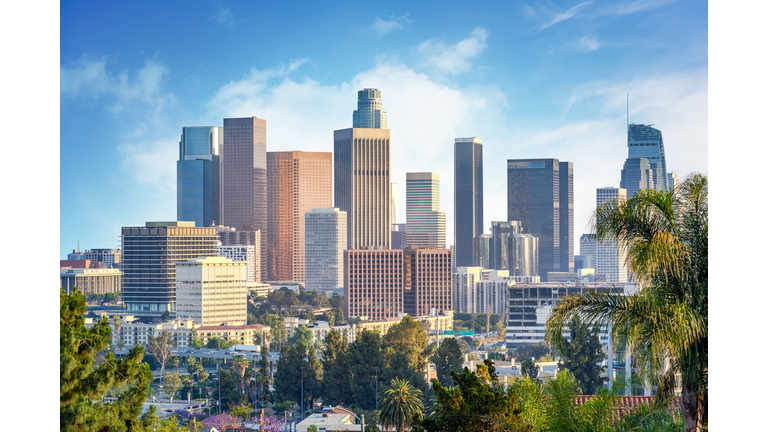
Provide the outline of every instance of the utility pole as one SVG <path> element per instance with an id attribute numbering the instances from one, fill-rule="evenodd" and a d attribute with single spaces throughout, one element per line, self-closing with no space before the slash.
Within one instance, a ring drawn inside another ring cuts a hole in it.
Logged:
<path id="1" fill-rule="evenodd" d="M 300 367 L 301 371 L 301 419 L 303 422 L 304 416 L 304 385 L 303 380 L 304 370 L 304 366 Z"/>
<path id="2" fill-rule="evenodd" d="M 376 410 L 378 410 L 378 373 L 379 367 L 377 366 L 375 366 L 376 378 Z"/>

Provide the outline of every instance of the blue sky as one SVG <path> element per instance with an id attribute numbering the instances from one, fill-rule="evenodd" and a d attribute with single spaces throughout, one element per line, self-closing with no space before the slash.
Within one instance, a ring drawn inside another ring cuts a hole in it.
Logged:
<path id="1" fill-rule="evenodd" d="M 267 119 L 267 150 L 332 151 L 333 130 L 350 127 L 358 90 L 368 86 L 380 89 L 392 136 L 393 179 L 401 188 L 399 219 L 405 220 L 405 171 L 436 171 L 441 178 L 441 208 L 447 212 L 447 241 L 453 242 L 453 138 L 475 136 L 484 140 L 485 224 L 506 218 L 506 158 L 552 157 L 575 163 L 575 238 L 585 232 L 598 187 L 619 186 L 621 168 L 626 156 L 626 93 L 630 92 L 630 121 L 655 125 L 664 135 L 668 168 L 683 177 L 693 171 L 708 172 L 708 3 L 699 1 L 592 1 L 580 2 L 489 2 L 477 7 L 466 2 L 287 3 L 259 4 L 252 2 L 63 2 L 60 7 L 60 254 L 63 259 L 80 241 L 80 248 L 118 247 L 119 227 L 176 218 L 176 163 L 182 126 L 221 126 L 224 117 L 253 116 Z"/>

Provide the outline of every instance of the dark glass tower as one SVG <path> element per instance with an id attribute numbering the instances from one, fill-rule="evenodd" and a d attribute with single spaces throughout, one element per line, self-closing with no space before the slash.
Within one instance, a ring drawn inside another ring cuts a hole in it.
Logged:
<path id="1" fill-rule="evenodd" d="M 266 120 L 253 117 L 224 119 L 224 144 L 222 160 L 223 182 L 222 217 L 222 225 L 245 231 L 261 230 L 261 280 L 266 282 L 267 206 L 266 126 Z"/>
<path id="2" fill-rule="evenodd" d="M 546 281 L 548 272 L 564 272 L 573 270 L 573 165 L 569 162 L 561 162 L 557 159 L 521 159 L 508 161 L 508 220 L 520 221 L 526 232 L 538 238 L 539 259 L 538 263 L 539 275 L 542 281 Z"/>
<path id="3" fill-rule="evenodd" d="M 474 238 L 483 234 L 483 179 L 482 140 L 475 138 L 455 138 L 454 167 L 454 213 L 455 217 L 454 226 L 454 254 L 456 267 L 474 266 Z"/>
<path id="4" fill-rule="evenodd" d="M 650 169 L 653 170 L 653 183 L 656 190 L 663 191 L 668 191 L 666 163 L 663 140 L 661 131 L 650 126 L 653 125 L 634 124 L 629 124 L 628 135 L 628 158 L 645 158 L 650 165 Z M 632 197 L 628 188 L 628 197 Z"/>
<path id="5" fill-rule="evenodd" d="M 220 152 L 223 141 L 223 129 L 219 127 L 184 127 L 182 133 L 179 145 L 179 159 L 177 163 L 177 221 L 194 221 L 197 227 L 207 227 L 221 223 L 221 169 Z"/>
<path id="6" fill-rule="evenodd" d="M 626 189 L 628 198 L 632 196 L 639 190 L 644 189 L 654 189 L 655 184 L 654 179 L 654 173 L 647 159 L 639 157 L 634 157 L 626 160 L 622 169 L 621 174 L 620 188 Z"/>

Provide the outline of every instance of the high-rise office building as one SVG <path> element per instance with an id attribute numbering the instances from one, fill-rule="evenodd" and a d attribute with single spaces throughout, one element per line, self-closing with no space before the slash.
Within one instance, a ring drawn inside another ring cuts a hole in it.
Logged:
<path id="1" fill-rule="evenodd" d="M 246 282 L 247 276 L 246 263 L 241 261 L 235 261 L 222 257 L 205 257 L 176 262 L 177 317 L 181 319 L 191 319 L 202 326 L 245 325 L 247 321 L 247 287 Z"/>
<path id="2" fill-rule="evenodd" d="M 491 269 L 493 260 L 492 255 L 492 236 L 489 234 L 483 234 L 474 238 L 474 261 L 477 265 L 474 267 L 479 267 L 485 269 Z"/>
<path id="3" fill-rule="evenodd" d="M 654 189 L 654 173 L 646 158 L 635 157 L 626 159 L 621 174 L 620 188 L 626 189 L 628 197 L 632 197 L 638 190 L 645 189 Z"/>
<path id="4" fill-rule="evenodd" d="M 217 127 L 183 127 L 179 146 L 179 158 L 177 162 L 177 221 L 194 221 L 197 227 L 207 227 L 221 223 L 222 172 L 221 167 L 221 154 L 223 143 L 223 128 Z"/>
<path id="5" fill-rule="evenodd" d="M 512 234 L 523 234 L 522 225 L 520 221 L 511 221 L 507 222 L 501 221 L 492 221 L 491 232 L 491 243 L 490 247 L 491 265 L 488 269 L 503 270 L 509 270 L 510 255 L 509 251 L 510 243 L 509 239 Z"/>
<path id="6" fill-rule="evenodd" d="M 425 172 L 427 173 L 406 173 L 406 227 L 409 246 L 431 246 L 439 248 L 445 248 L 445 212 L 439 210 L 439 173 Z"/>
<path id="7" fill-rule="evenodd" d="M 319 208 L 305 213 L 305 284 L 306 290 L 314 290 L 322 292 L 331 292 L 343 286 L 344 280 L 343 252 L 347 245 L 347 217 L 346 213 L 336 208 Z"/>
<path id="8" fill-rule="evenodd" d="M 574 228 L 574 187 L 573 166 L 573 162 L 560 162 L 559 171 L 559 186 L 560 198 L 559 202 L 560 220 L 560 271 L 567 272 L 574 272 L 574 239 L 575 235 Z"/>
<path id="9" fill-rule="evenodd" d="M 225 245 L 219 244 L 216 249 L 217 251 L 217 256 L 227 258 L 235 262 L 246 262 L 246 282 L 256 282 L 256 255 L 256 246 L 252 245 Z"/>
<path id="10" fill-rule="evenodd" d="M 596 273 L 609 275 L 611 282 L 618 282 L 623 283 L 628 281 L 627 252 L 625 248 L 620 247 L 616 241 L 609 242 L 598 242 L 596 246 L 597 252 Z M 622 188 L 606 187 L 604 188 L 598 188 L 596 192 L 596 204 L 598 207 L 608 201 L 627 198 L 627 190 Z"/>
<path id="11" fill-rule="evenodd" d="M 348 248 L 353 249 L 369 246 L 379 246 L 390 247 L 391 214 L 390 207 L 391 200 L 390 161 L 390 130 L 386 128 L 386 117 L 382 117 L 384 122 L 372 123 L 357 118 L 361 108 L 360 102 L 366 102 L 361 106 L 376 106 L 371 99 L 365 99 L 372 93 L 380 100 L 380 91 L 373 89 L 367 89 L 359 92 L 359 110 L 355 115 L 353 128 L 334 131 L 334 207 L 347 212 Z"/>
<path id="12" fill-rule="evenodd" d="M 673 172 L 669 172 L 667 175 L 667 184 L 668 190 L 672 191 L 675 196 L 680 200 L 681 194 L 679 190 L 680 181 L 677 173 Z"/>
<path id="13" fill-rule="evenodd" d="M 175 315 L 176 291 L 176 276 L 175 263 L 196 258 L 216 255 L 217 231 L 211 227 L 195 227 L 192 221 L 148 222 L 142 227 L 122 227 L 121 234 L 123 282 L 123 299 L 128 313 L 136 315 L 160 315 L 165 312 Z"/>
<path id="14" fill-rule="evenodd" d="M 596 265 L 597 257 L 597 242 L 595 234 L 583 234 L 580 238 L 580 254 L 583 255 L 590 256 L 590 262 L 594 265 Z"/>
<path id="15" fill-rule="evenodd" d="M 402 223 L 400 224 L 392 224 L 391 229 L 391 249 L 405 249 L 407 246 L 407 224 Z"/>
<path id="16" fill-rule="evenodd" d="M 219 225 L 215 227 L 217 231 L 218 238 L 222 246 L 253 246 L 253 280 L 249 278 L 249 282 L 262 282 L 261 262 L 261 246 L 262 242 L 261 231 L 238 231 L 233 228 Z M 227 256 L 231 259 L 236 259 L 232 256 L 241 256 L 239 252 L 232 252 L 237 255 Z M 247 249 L 245 254 L 249 254 L 251 249 Z"/>
<path id="17" fill-rule="evenodd" d="M 483 176 L 482 143 L 480 139 L 474 137 L 470 138 L 456 138 L 454 147 L 454 254 L 456 267 L 469 267 L 474 266 L 474 238 L 483 234 Z"/>
<path id="18" fill-rule="evenodd" d="M 653 173 L 653 182 L 654 186 L 649 187 L 662 191 L 668 190 L 667 179 L 667 170 L 663 139 L 661 131 L 652 127 L 654 125 L 632 124 L 629 125 L 628 134 L 628 158 L 645 158 L 648 162 Z M 631 188 L 627 188 L 629 193 Z M 632 196 L 631 192 L 628 196 Z"/>
<path id="19" fill-rule="evenodd" d="M 530 234 L 510 234 L 508 241 L 509 245 L 509 263 L 507 267 L 510 276 L 521 276 L 530 277 L 538 275 L 538 239 Z"/>
<path id="20" fill-rule="evenodd" d="M 509 288 L 516 284 L 515 278 L 509 276 L 508 271 L 504 270 L 490 270 L 477 267 L 458 267 L 453 278 L 453 292 L 455 299 L 455 312 L 470 313 L 487 313 L 503 315 L 507 305 Z"/>
<path id="21" fill-rule="evenodd" d="M 449 249 L 429 247 L 410 247 L 403 251 L 403 262 L 404 288 L 403 299 L 404 303 L 403 312 L 415 317 L 430 315 L 433 307 L 437 315 L 453 310 L 452 289 L 451 285 L 452 277 L 452 251 Z"/>
<path id="22" fill-rule="evenodd" d="M 544 279 L 549 272 L 573 271 L 573 184 L 573 167 L 571 162 L 561 162 L 557 159 L 518 159 L 508 161 L 508 220 L 520 221 L 528 234 L 538 238 L 538 267 L 539 275 Z"/>
<path id="23" fill-rule="evenodd" d="M 392 225 L 397 225 L 397 215 L 398 205 L 397 205 L 399 197 L 399 188 L 397 183 L 391 183 L 391 191 L 390 212 L 391 214 L 390 219 Z"/>
<path id="24" fill-rule="evenodd" d="M 260 230 L 262 239 L 260 247 L 261 270 L 260 281 L 266 280 L 267 201 L 266 136 L 266 120 L 253 117 L 224 119 L 224 143 L 222 159 L 222 225 L 236 228 L 237 230 L 250 231 Z"/>
<path id="25" fill-rule="evenodd" d="M 381 95 L 381 91 L 371 88 L 358 91 L 358 109 L 353 112 L 353 128 L 368 128 L 387 129 L 387 124 L 386 113 L 382 108 Z"/>
<path id="26" fill-rule="evenodd" d="M 399 249 L 393 250 L 382 247 L 369 247 L 344 250 L 344 314 L 346 318 L 359 317 L 365 317 L 369 320 L 383 320 L 389 318 L 396 318 L 403 313 L 403 286 L 404 280 L 403 257 L 404 250 Z"/>
<path id="27" fill-rule="evenodd" d="M 305 277 L 304 267 L 305 263 L 304 249 L 305 245 L 305 213 L 315 208 L 330 208 L 332 203 L 332 153 L 291 151 L 287 152 L 267 152 L 268 191 L 268 211 L 267 248 L 268 258 L 267 281 L 304 281 Z"/>

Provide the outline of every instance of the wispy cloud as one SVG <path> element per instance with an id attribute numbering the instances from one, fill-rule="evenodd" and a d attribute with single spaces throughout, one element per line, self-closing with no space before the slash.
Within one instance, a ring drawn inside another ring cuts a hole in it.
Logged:
<path id="1" fill-rule="evenodd" d="M 540 30 L 543 30 L 573 17 L 577 13 L 579 9 L 585 6 L 593 3 L 593 1 L 586 1 L 576 5 L 572 7 L 566 11 L 561 13 L 555 13 L 549 20 L 541 24 Z"/>
<path id="2" fill-rule="evenodd" d="M 644 10 L 656 8 L 668 4 L 677 0 L 634 0 L 636 1 L 622 2 L 616 2 L 606 9 L 605 8 L 604 13 L 609 14 L 621 15 L 639 12 Z"/>
<path id="3" fill-rule="evenodd" d="M 403 29 L 405 25 L 412 21 L 408 18 L 409 14 L 407 13 L 399 17 L 394 17 L 389 20 L 384 20 L 377 16 L 372 24 L 364 30 L 370 33 L 373 33 L 380 36 L 397 29 Z"/>
<path id="4" fill-rule="evenodd" d="M 579 51 L 589 52 L 597 50 L 602 44 L 594 37 L 583 36 L 574 44 L 576 50 Z"/>
<path id="5" fill-rule="evenodd" d="M 175 95 L 160 90 L 162 78 L 169 73 L 168 68 L 156 61 L 150 59 L 146 60 L 144 66 L 134 74 L 124 70 L 114 75 L 106 70 L 107 58 L 93 59 L 84 57 L 72 64 L 60 66 L 60 93 L 63 101 L 76 100 L 84 98 L 98 98 L 104 95 L 111 96 L 115 99 L 109 104 L 108 109 L 115 115 L 119 114 L 129 104 L 136 101 L 140 101 L 150 105 L 157 112 L 175 100 Z"/>
<path id="6" fill-rule="evenodd" d="M 440 42 L 435 39 L 427 40 L 416 47 L 418 53 L 424 56 L 427 64 L 436 68 L 440 71 L 452 74 L 457 74 L 467 72 L 471 70 L 472 66 L 469 60 L 475 57 L 485 49 L 488 32 L 484 29 L 479 27 L 474 29 L 468 38 L 462 40 L 454 45 L 446 47 Z"/>
<path id="7" fill-rule="evenodd" d="M 230 26 L 234 24 L 234 19 L 232 14 L 229 8 L 223 8 L 216 14 L 212 17 L 217 23 L 222 24 L 228 25 Z"/>

